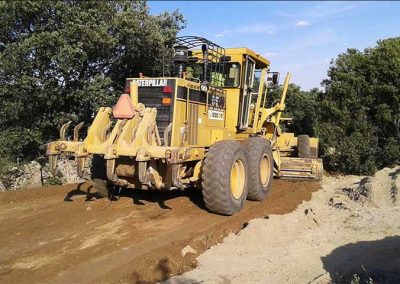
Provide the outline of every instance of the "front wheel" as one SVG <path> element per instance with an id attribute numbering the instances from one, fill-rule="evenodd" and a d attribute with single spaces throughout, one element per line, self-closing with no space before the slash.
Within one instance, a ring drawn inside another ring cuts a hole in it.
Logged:
<path id="1" fill-rule="evenodd" d="M 309 158 L 311 157 L 310 144 L 310 139 L 308 135 L 299 135 L 297 138 L 297 145 L 298 157 L 303 158 Z"/>
<path id="2" fill-rule="evenodd" d="M 233 141 L 221 141 L 212 145 L 204 161 L 202 177 L 202 189 L 204 201 L 207 208 L 211 211 L 219 214 L 228 215 L 232 215 L 241 210 L 247 195 L 247 160 L 243 146 L 239 142 Z"/>

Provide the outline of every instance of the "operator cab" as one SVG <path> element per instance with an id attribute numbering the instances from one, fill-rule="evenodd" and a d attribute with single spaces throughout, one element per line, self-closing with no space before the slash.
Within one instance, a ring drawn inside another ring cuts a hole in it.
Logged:
<path id="1" fill-rule="evenodd" d="M 247 48 L 228 48 L 226 51 L 226 56 L 230 61 L 225 63 L 226 72 L 224 88 L 228 91 L 227 105 L 237 106 L 236 111 L 232 110 L 228 110 L 227 116 L 237 120 L 237 131 L 241 132 L 255 127 L 253 124 L 257 104 L 257 100 L 260 100 L 260 107 L 264 107 L 267 95 L 266 91 L 268 86 L 277 85 L 279 78 L 279 73 L 273 72 L 269 72 L 270 65 L 270 61 L 259 54 Z"/>
<path id="2" fill-rule="evenodd" d="M 278 84 L 279 74 L 275 72 L 269 72 L 270 61 L 262 56 L 247 48 L 231 48 L 225 49 L 206 40 L 202 39 L 201 49 L 190 49 L 196 44 L 187 44 L 198 38 L 188 37 L 178 38 L 178 44 L 174 48 L 175 55 L 173 59 L 174 65 L 174 76 L 201 83 L 202 91 L 207 91 L 209 86 L 216 88 L 223 88 L 227 93 L 227 101 L 226 105 L 231 107 L 226 110 L 227 115 L 227 119 L 237 120 L 236 130 L 241 132 L 254 127 L 253 120 L 256 109 L 257 101 L 260 97 L 260 106 L 264 106 L 266 101 L 266 92 L 267 86 Z"/>

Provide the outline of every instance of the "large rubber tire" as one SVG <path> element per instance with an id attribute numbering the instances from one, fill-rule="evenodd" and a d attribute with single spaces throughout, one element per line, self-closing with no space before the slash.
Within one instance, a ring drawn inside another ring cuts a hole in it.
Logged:
<path id="1" fill-rule="evenodd" d="M 301 158 L 310 158 L 310 140 L 308 135 L 299 135 L 297 138 L 297 147 L 298 157 Z"/>
<path id="2" fill-rule="evenodd" d="M 93 185 L 96 190 L 97 194 L 101 197 L 109 197 L 109 193 L 107 180 L 106 173 L 106 165 L 105 161 L 103 157 L 98 155 L 94 155 L 92 159 L 91 170 L 91 179 L 93 183 Z"/>
<path id="3" fill-rule="evenodd" d="M 202 191 L 205 204 L 208 209 L 213 212 L 224 215 L 232 215 L 241 210 L 245 201 L 247 194 L 247 160 L 244 148 L 239 142 L 230 140 L 217 142 L 211 146 L 205 158 L 202 170 Z"/>
<path id="4" fill-rule="evenodd" d="M 266 198 L 272 187 L 273 177 L 273 168 L 274 164 L 273 160 L 272 149 L 270 142 L 264 138 L 260 137 L 249 137 L 245 142 L 245 148 L 247 157 L 248 165 L 248 194 L 247 198 L 251 200 L 260 201 Z"/>

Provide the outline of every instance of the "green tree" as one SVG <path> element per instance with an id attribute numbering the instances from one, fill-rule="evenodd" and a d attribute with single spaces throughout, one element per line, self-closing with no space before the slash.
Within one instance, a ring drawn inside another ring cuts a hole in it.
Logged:
<path id="1" fill-rule="evenodd" d="M 378 41 L 375 47 L 361 51 L 354 49 L 349 49 L 332 62 L 328 72 L 328 79 L 323 81 L 324 91 L 316 89 L 305 91 L 295 84 L 289 84 L 284 117 L 293 117 L 293 122 L 288 125 L 283 125 L 284 130 L 300 134 L 306 134 L 320 138 L 320 154 L 324 161 L 325 168 L 329 170 L 357 174 L 371 174 L 380 168 L 400 162 L 400 37 Z M 271 97 L 266 106 L 270 107 L 279 96 L 282 87 L 271 91 Z"/>
<path id="2" fill-rule="evenodd" d="M 184 24 L 183 16 L 177 11 L 158 15 L 151 15 L 145 1 L 77 1 L 73 0 L 57 1 L 0 1 L 0 17 L 2 21 L 0 28 L 0 156 L 14 158 L 18 156 L 25 158 L 37 155 L 41 145 L 57 137 L 57 129 L 68 120 L 90 123 L 99 106 L 112 104 L 123 89 L 125 78 L 135 76 L 140 72 L 150 75 L 160 74 L 163 55 L 166 51 L 163 46 L 171 42 Z"/>
<path id="3" fill-rule="evenodd" d="M 297 135 L 304 134 L 311 136 L 315 136 L 315 131 L 317 122 L 317 98 L 320 94 L 321 91 L 317 89 L 313 89 L 309 91 L 305 91 L 301 90 L 301 87 L 295 84 L 291 83 L 288 88 L 286 99 L 286 107 L 282 117 L 288 118 L 292 118 L 293 120 L 289 122 L 280 124 L 284 131 L 292 132 Z M 277 88 L 271 89 L 268 101 L 266 107 L 270 107 L 276 103 L 282 92 L 282 85 Z"/>
<path id="4" fill-rule="evenodd" d="M 323 157 L 326 165 L 329 169 L 352 173 L 371 174 L 377 169 L 400 161 L 400 79 L 400 38 L 392 38 L 378 41 L 376 47 L 366 49 L 362 52 L 355 49 L 348 49 L 346 53 L 340 54 L 336 60 L 332 63 L 328 73 L 329 78 L 323 82 L 326 91 L 318 97 L 319 121 L 317 132 L 321 139 Z"/>

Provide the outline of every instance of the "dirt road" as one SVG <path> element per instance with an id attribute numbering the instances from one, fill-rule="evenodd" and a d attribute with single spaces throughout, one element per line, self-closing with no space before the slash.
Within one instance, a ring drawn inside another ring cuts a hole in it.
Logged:
<path id="1" fill-rule="evenodd" d="M 272 214 L 284 214 L 292 211 L 304 200 L 310 200 L 312 192 L 319 189 L 319 184 L 314 182 L 275 181 L 271 194 L 265 201 L 260 203 L 247 201 L 244 209 L 238 214 L 232 217 L 219 216 L 206 211 L 199 191 L 193 190 L 185 192 L 163 192 L 123 191 L 119 200 L 111 202 L 105 199 L 98 199 L 86 193 L 91 185 L 85 184 L 80 187 L 76 185 L 58 186 L 0 194 L 0 283 L 69 283 L 152 282 L 170 277 L 191 269 L 196 265 L 195 258 L 211 246 L 219 242 L 231 232 L 238 232 L 251 219 Z M 183 256 L 182 250 L 188 246 L 190 252 Z"/>

